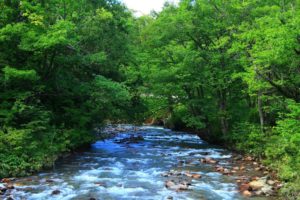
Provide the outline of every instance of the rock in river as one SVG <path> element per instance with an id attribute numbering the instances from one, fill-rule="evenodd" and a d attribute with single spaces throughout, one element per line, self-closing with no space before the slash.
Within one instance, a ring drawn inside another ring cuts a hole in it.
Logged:
<path id="1" fill-rule="evenodd" d="M 264 181 L 260 180 L 256 180 L 258 181 L 253 181 L 249 183 L 249 187 L 250 186 L 252 190 L 257 191 L 255 190 L 260 190 L 261 189 L 266 185 Z"/>
<path id="2" fill-rule="evenodd" d="M 59 190 L 54 190 L 54 192 L 53 190 L 51 194 L 53 195 L 57 195 L 61 193 L 61 191 Z"/>

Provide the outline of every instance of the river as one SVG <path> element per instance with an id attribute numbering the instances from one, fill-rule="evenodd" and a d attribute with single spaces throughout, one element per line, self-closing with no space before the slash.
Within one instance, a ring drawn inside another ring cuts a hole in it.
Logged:
<path id="1" fill-rule="evenodd" d="M 39 200 L 46 199 L 61 199 L 65 200 L 70 199 L 86 200 L 90 199 L 113 200 L 132 200 L 136 199 L 147 200 L 161 200 L 165 199 L 188 200 L 204 199 L 202 200 L 244 199 L 238 192 L 235 175 L 229 176 L 216 172 L 213 165 L 208 164 L 204 164 L 199 161 L 202 158 L 209 157 L 219 161 L 219 164 L 228 168 L 232 167 L 229 161 L 232 155 L 229 151 L 210 145 L 195 135 L 184 133 L 174 132 L 170 130 L 157 127 L 149 127 L 145 126 L 140 128 L 138 132 L 134 132 L 135 135 L 139 135 L 145 139 L 135 143 L 122 142 L 124 138 L 130 137 L 133 133 L 130 131 L 118 134 L 118 136 L 104 141 L 98 141 L 91 145 L 90 150 L 75 154 L 67 158 L 58 160 L 55 169 L 46 171 L 32 176 L 20 179 L 15 190 L 11 191 L 14 199 Z M 188 190 L 179 192 L 171 190 L 165 187 L 165 182 L 170 178 L 162 176 L 162 174 L 171 170 L 200 174 L 201 178 L 192 180 Z"/>

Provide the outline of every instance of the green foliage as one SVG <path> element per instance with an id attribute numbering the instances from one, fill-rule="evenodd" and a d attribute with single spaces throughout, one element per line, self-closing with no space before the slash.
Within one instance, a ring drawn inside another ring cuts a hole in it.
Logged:
<path id="1" fill-rule="evenodd" d="M 212 1 L 204 0 L 182 0 L 178 5 L 166 4 L 162 12 L 132 20 L 133 27 L 131 31 L 132 42 L 131 49 L 132 54 L 131 65 L 125 71 L 128 86 L 135 88 L 136 93 L 145 98 L 149 109 L 148 115 L 165 119 L 166 125 L 172 128 L 192 128 L 207 134 L 208 138 L 244 152 L 250 153 L 265 159 L 265 162 L 277 170 L 281 179 L 289 182 L 283 192 L 288 198 L 295 199 L 299 192 L 297 188 L 299 177 L 299 137 L 299 126 L 300 78 L 299 74 L 300 56 L 300 9 L 298 0 L 284 1 L 269 0 L 265 1 L 248 0 L 244 1 L 232 0 L 226 1 L 216 0 Z"/>
<path id="2" fill-rule="evenodd" d="M 126 114 L 124 112 L 129 105 L 130 99 L 130 95 L 126 87 L 119 83 L 117 83 L 104 77 L 99 75 L 100 76 L 95 77 L 95 78 L 92 84 L 91 99 L 90 105 L 92 105 L 96 116 L 100 113 L 103 113 L 104 115 L 112 120 L 117 119 L 122 119 L 122 114 Z M 105 119 L 101 119 L 102 122 Z M 118 118 L 113 118 L 116 117 Z"/>
<path id="3" fill-rule="evenodd" d="M 129 27 L 127 23 L 131 17 L 130 13 L 119 2 L 102 0 L 92 1 L 85 0 L 78 2 L 67 0 L 63 2 L 59 0 L 45 1 L 20 0 L 15 1 L 0 1 L 0 145 L 0 177 L 11 176 L 22 176 L 52 165 L 60 154 L 90 143 L 95 138 L 92 134 L 93 128 L 102 125 L 107 120 L 126 119 L 132 97 L 127 88 L 121 83 L 122 79 L 120 68 L 125 66 L 127 62 L 126 51 L 129 45 L 128 32 Z"/>
<path id="4" fill-rule="evenodd" d="M 6 66 L 3 70 L 3 74 L 5 83 L 9 82 L 10 81 L 16 81 L 20 80 L 25 81 L 34 81 L 38 79 L 38 77 L 35 70 L 20 70 L 12 68 L 13 67 Z"/>
<path id="5" fill-rule="evenodd" d="M 278 170 L 280 178 L 285 181 L 289 182 L 282 191 L 284 195 L 288 196 L 292 199 L 296 199 L 300 194 L 299 180 L 300 174 L 299 170 L 300 168 L 300 148 L 299 150 L 300 142 L 300 104 L 290 100 L 287 102 L 289 111 L 281 116 L 281 119 L 277 121 L 277 125 L 274 129 L 274 134 L 267 143 L 266 152 L 267 163 L 273 167 L 274 169 Z"/>
<path id="6" fill-rule="evenodd" d="M 226 136 L 224 136 L 224 140 L 230 143 L 234 149 L 251 154 L 253 154 L 257 156 L 260 156 L 264 154 L 265 146 L 264 146 L 267 141 L 266 134 L 262 134 L 259 125 L 255 124 L 245 123 L 240 123 L 242 124 L 237 124 L 233 129 L 230 135 Z"/>
<path id="7" fill-rule="evenodd" d="M 239 150 L 260 156 L 272 167 L 277 170 L 281 180 L 288 182 L 282 192 L 285 197 L 295 199 L 299 196 L 300 142 L 299 124 L 300 108 L 300 77 L 299 73 L 300 59 L 300 9 L 298 0 L 281 1 L 233 0 L 181 0 L 178 5 L 166 4 L 162 12 L 136 18 L 121 4 L 114 0 L 81 1 L 61 0 L 45 1 L 18 0 L 0 2 L 0 177 L 10 175 L 22 175 L 38 170 L 44 166 L 50 166 L 59 154 L 90 142 L 93 138 L 91 134 L 93 128 L 102 125 L 105 120 L 118 121 L 142 122 L 150 118 L 162 119 L 170 127 L 180 129 L 188 127 L 207 133 L 209 137 Z"/>

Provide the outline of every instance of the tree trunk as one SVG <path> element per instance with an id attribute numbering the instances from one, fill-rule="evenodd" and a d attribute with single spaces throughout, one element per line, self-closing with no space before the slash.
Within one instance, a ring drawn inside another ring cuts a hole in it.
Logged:
<path id="1" fill-rule="evenodd" d="M 258 93 L 258 109 L 260 121 L 261 131 L 263 134 L 264 130 L 264 115 L 262 105 L 262 93 L 260 90 Z"/>
<path id="2" fill-rule="evenodd" d="M 225 135 L 228 133 L 228 121 L 226 115 L 226 91 L 224 90 L 220 90 L 219 93 L 219 99 L 220 97 L 219 103 L 219 107 L 221 114 L 220 120 L 221 126 L 222 134 Z"/>

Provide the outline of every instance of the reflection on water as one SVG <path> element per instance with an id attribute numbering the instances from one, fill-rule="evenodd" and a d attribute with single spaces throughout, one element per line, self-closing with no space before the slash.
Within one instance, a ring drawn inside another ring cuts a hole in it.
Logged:
<path id="1" fill-rule="evenodd" d="M 161 200 L 171 198 L 181 200 L 196 199 L 214 200 L 223 199 L 242 199 L 237 190 L 234 177 L 230 176 L 225 176 L 215 172 L 212 165 L 199 163 L 199 158 L 209 157 L 220 160 L 222 164 L 230 168 L 228 160 L 231 156 L 230 152 L 209 145 L 194 135 L 173 132 L 165 129 L 152 127 L 142 127 L 138 134 L 143 136 L 144 140 L 134 144 L 118 143 L 121 140 L 130 136 L 131 132 L 121 134 L 116 138 L 103 141 L 99 141 L 92 145 L 90 151 L 75 155 L 58 162 L 55 170 L 39 174 L 35 176 L 24 178 L 13 192 L 14 199 L 34 199 L 38 200 L 45 199 L 78 199 L 127 200 L 141 199 L 146 200 Z M 169 190 L 164 186 L 166 179 L 161 174 L 172 169 L 182 171 L 189 171 L 203 175 L 201 179 L 193 180 L 189 191 L 177 192 Z"/>

